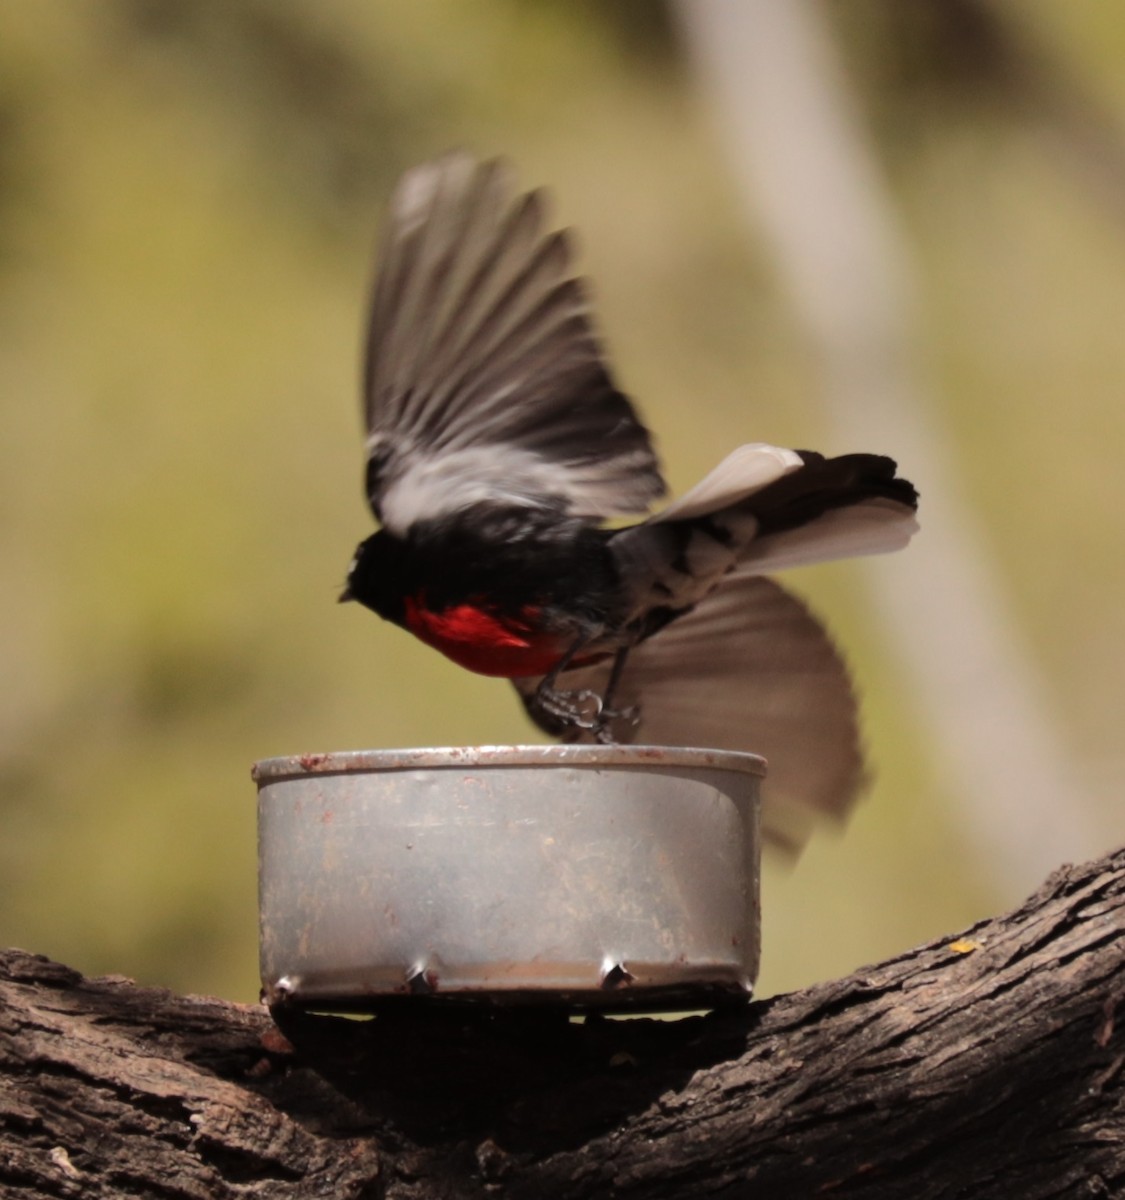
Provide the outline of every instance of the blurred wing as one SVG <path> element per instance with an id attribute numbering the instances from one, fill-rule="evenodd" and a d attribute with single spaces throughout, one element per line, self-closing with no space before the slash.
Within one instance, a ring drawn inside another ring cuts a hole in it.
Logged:
<path id="1" fill-rule="evenodd" d="M 405 173 L 394 194 L 382 238 L 367 341 L 364 388 L 368 456 L 367 490 L 371 506 L 384 526 L 401 535 L 412 522 L 489 501 L 557 507 L 570 514 L 592 518 L 642 512 L 665 490 L 649 437 L 628 399 L 615 388 L 592 327 L 590 307 L 582 283 L 572 275 L 570 250 L 564 233 L 543 234 L 543 195 L 532 193 L 515 198 L 508 171 L 502 162 L 478 163 L 465 153 L 453 153 Z"/>
<path id="2" fill-rule="evenodd" d="M 639 705 L 640 719 L 634 727 L 622 719 L 614 731 L 620 742 L 751 751 L 769 760 L 764 789 L 763 832 L 769 840 L 796 854 L 821 816 L 843 819 L 866 784 L 856 700 L 847 668 L 822 625 L 799 600 L 771 580 L 748 574 L 731 574 L 694 609 L 631 651 L 613 705 L 615 709 Z M 611 667 L 608 662 L 562 674 L 558 687 L 603 691 Z M 525 701 L 534 691 L 539 679 L 513 680 Z"/>

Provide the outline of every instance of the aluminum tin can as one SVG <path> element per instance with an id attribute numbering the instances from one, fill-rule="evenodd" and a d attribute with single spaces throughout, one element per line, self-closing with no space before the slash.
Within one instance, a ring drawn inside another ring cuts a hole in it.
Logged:
<path id="1" fill-rule="evenodd" d="M 644 746 L 513 746 L 344 752 L 268 759 L 253 767 L 259 791 L 260 966 L 267 1002 L 308 1007 L 377 1009 L 386 1003 L 463 1001 L 552 1003 L 580 1008 L 699 1008 L 750 995 L 759 961 L 759 790 L 766 763 L 754 754 Z"/>

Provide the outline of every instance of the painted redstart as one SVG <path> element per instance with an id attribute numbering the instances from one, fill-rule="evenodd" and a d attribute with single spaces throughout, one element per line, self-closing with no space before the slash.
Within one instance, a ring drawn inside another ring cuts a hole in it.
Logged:
<path id="1" fill-rule="evenodd" d="M 846 811 L 864 776 L 854 693 L 846 667 L 816 617 L 763 573 L 810 562 L 900 549 L 915 531 L 916 492 L 887 457 L 854 453 L 833 458 L 756 443 L 740 446 L 679 500 L 639 524 L 606 529 L 604 519 L 644 513 L 666 490 L 648 432 L 615 384 L 593 329 L 586 288 L 572 273 L 567 233 L 545 231 L 542 192 L 516 196 L 506 165 L 456 152 L 406 172 L 394 193 L 382 237 L 368 326 L 364 380 L 368 500 L 382 528 L 359 545 L 340 600 L 356 600 L 473 672 L 511 678 L 534 722 L 561 738 L 753 750 L 769 760 L 767 832 L 783 843 L 799 846 L 815 813 Z"/>

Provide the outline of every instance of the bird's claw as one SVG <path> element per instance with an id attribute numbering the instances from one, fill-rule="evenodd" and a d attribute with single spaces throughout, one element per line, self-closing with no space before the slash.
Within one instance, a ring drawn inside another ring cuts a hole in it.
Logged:
<path id="1" fill-rule="evenodd" d="M 638 725 L 640 720 L 640 706 L 631 706 L 623 709 L 615 709 L 603 708 L 601 713 L 599 726 L 595 731 L 595 738 L 601 744 L 613 745 L 618 743 L 621 739 L 614 734 L 614 726 L 620 723 L 625 724 L 630 731 Z"/>

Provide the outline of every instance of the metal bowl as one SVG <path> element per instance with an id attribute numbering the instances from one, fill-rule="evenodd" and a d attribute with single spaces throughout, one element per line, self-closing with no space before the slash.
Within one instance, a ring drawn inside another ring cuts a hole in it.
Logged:
<path id="1" fill-rule="evenodd" d="M 459 1000 L 554 1003 L 583 1008 L 698 1008 L 751 994 L 759 959 L 759 788 L 765 761 L 746 753 L 636 746 L 518 746 L 346 752 L 268 759 L 253 767 L 259 793 L 260 962 L 268 1002 L 324 1008 L 373 1008 L 392 1003 Z"/>

